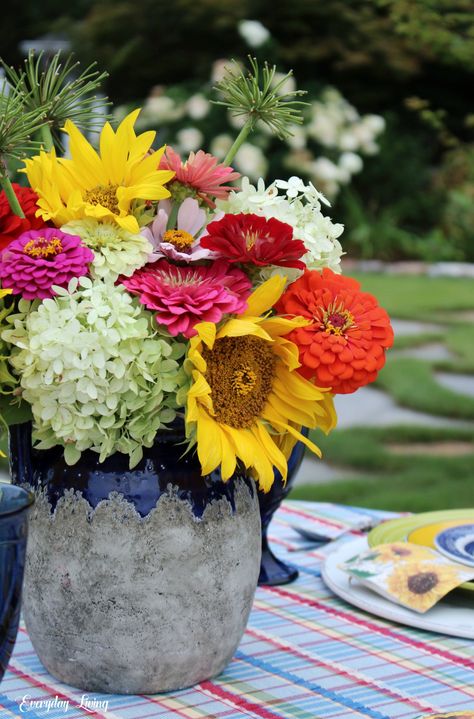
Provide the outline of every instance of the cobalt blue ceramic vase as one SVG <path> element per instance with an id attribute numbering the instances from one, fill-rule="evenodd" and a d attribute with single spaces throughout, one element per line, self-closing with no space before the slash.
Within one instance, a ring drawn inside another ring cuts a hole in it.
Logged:
<path id="1" fill-rule="evenodd" d="M 7 666 L 15 643 L 19 622 L 27 536 L 27 528 L 28 511 L 34 501 L 33 493 L 16 486 L 1 482 L 0 487 L 0 659 L 0 680 L 2 679 Z"/>
<path id="2" fill-rule="evenodd" d="M 196 452 L 185 453 L 183 423 L 158 434 L 153 448 L 145 449 L 142 461 L 130 471 L 127 456 L 117 453 L 100 464 L 98 454 L 86 450 L 75 466 L 66 465 L 61 447 L 44 450 L 32 450 L 30 425 L 19 425 L 10 430 L 10 460 L 13 481 L 31 485 L 37 498 L 31 516 L 23 601 L 25 622 L 33 644 L 43 664 L 56 678 L 85 690 L 130 694 L 155 693 L 188 687 L 219 674 L 231 659 L 244 632 L 256 588 L 260 563 L 260 518 L 254 481 L 241 472 L 224 484 L 218 471 L 203 478 Z"/>
<path id="3" fill-rule="evenodd" d="M 262 531 L 262 556 L 258 584 L 272 586 L 289 584 L 298 578 L 298 569 L 276 557 L 269 544 L 267 534 L 272 517 L 292 488 L 295 477 L 303 459 L 305 451 L 305 445 L 301 442 L 297 442 L 288 460 L 288 471 L 287 480 L 284 485 L 279 472 L 275 471 L 275 481 L 268 493 L 258 492 Z M 302 432 L 306 437 L 309 432 L 305 427 Z"/>

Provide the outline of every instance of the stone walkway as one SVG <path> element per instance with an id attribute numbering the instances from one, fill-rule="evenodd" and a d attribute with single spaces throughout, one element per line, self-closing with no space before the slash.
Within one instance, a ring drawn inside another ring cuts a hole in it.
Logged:
<path id="1" fill-rule="evenodd" d="M 335 399 L 339 429 L 361 426 L 372 427 L 406 425 L 458 428 L 474 427 L 472 422 L 435 416 L 398 406 L 388 394 L 371 385 L 358 390 L 357 395 L 338 395 Z M 356 478 L 359 474 L 353 470 L 332 465 L 313 457 L 306 456 L 302 464 L 295 482 L 296 486 L 307 484 L 320 484 L 341 479 Z M 455 356 L 440 342 L 431 342 L 418 347 L 397 351 L 395 355 L 418 358 L 427 361 L 452 360 Z M 440 385 L 460 394 L 474 396 L 474 376 L 438 372 L 434 375 Z M 442 325 L 397 319 L 392 322 L 397 336 L 415 336 L 420 334 L 441 333 L 443 329 Z"/>

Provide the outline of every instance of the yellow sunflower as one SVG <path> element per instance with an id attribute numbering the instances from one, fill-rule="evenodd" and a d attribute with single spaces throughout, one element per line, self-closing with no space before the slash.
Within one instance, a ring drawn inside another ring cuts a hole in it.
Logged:
<path id="1" fill-rule="evenodd" d="M 418 561 L 404 563 L 390 574 L 387 581 L 387 587 L 391 594 L 403 604 L 420 612 L 424 612 L 431 608 L 437 601 L 463 581 L 463 575 L 454 567 L 434 562 Z"/>
<path id="2" fill-rule="evenodd" d="M 288 319 L 267 314 L 284 290 L 285 278 L 274 276 L 255 290 L 249 298 L 247 311 L 241 316 L 230 319 L 219 329 L 213 323 L 201 323 L 196 326 L 197 335 L 191 339 L 186 364 L 192 375 L 193 381 L 187 396 L 186 424 L 188 437 L 196 441 L 203 475 L 208 474 L 220 466 L 223 480 L 227 480 L 234 473 L 238 459 L 255 475 L 262 490 L 269 491 L 274 479 L 275 467 L 286 481 L 287 459 L 295 442 L 299 440 L 321 457 L 320 449 L 301 433 L 301 426 L 322 428 L 327 433 L 336 425 L 336 417 L 332 396 L 327 390 L 316 387 L 296 372 L 299 365 L 297 347 L 283 336 L 308 322 L 301 318 Z"/>
<path id="3" fill-rule="evenodd" d="M 133 127 L 140 110 L 135 110 L 124 119 L 115 132 L 107 121 L 100 134 L 100 156 L 72 122 L 67 119 L 64 129 L 68 135 L 71 159 L 57 157 L 54 150 L 48 153 L 41 151 L 39 155 L 25 161 L 25 170 L 31 187 L 39 195 L 37 216 L 41 216 L 46 221 L 51 220 L 58 228 L 71 220 L 88 217 L 103 221 L 112 221 L 131 233 L 139 232 L 139 223 L 130 208 L 134 200 L 159 200 L 169 197 L 170 193 L 163 185 L 175 176 L 173 171 L 157 169 L 165 148 L 149 153 L 156 133 L 151 131 L 136 135 Z"/>
<path id="4" fill-rule="evenodd" d="M 409 543 L 397 542 L 373 547 L 372 551 L 374 555 L 373 557 L 373 561 L 383 563 L 408 561 L 415 553 L 415 557 L 419 548 L 410 547 Z"/>

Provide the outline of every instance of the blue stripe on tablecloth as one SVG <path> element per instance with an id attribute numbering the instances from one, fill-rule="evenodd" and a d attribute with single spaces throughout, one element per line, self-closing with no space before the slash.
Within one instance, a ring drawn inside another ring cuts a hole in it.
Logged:
<path id="1" fill-rule="evenodd" d="M 238 649 L 236 656 L 246 662 L 265 671 L 283 678 L 292 683 L 310 690 L 333 702 L 335 702 L 353 710 L 357 711 L 373 719 L 392 719 L 392 718 L 351 699 L 335 692 L 324 688 L 324 687 L 311 681 L 306 680 L 295 674 L 278 668 L 271 663 L 246 654 Z"/>
<path id="2" fill-rule="evenodd" d="M 7 715 L 2 713 L 1 719 L 9 719 L 10 716 L 15 719 L 20 716 L 21 716 L 19 706 L 23 698 L 23 694 L 19 697 L 18 701 L 13 700 L 4 694 L 0 694 L 0 707 L 7 710 L 10 713 Z M 29 719 L 44 719 L 45 715 L 44 711 L 41 715 L 28 708 L 28 711 L 23 715 Z M 28 693 L 24 687 L 23 693 Z M 52 716 L 50 713 L 48 716 Z"/>

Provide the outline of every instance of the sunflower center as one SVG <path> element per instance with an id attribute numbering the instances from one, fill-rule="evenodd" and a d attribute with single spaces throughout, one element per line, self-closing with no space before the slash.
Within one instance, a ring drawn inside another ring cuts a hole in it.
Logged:
<path id="1" fill-rule="evenodd" d="M 32 257 L 47 259 L 51 259 L 61 252 L 63 248 L 61 241 L 58 237 L 52 237 L 48 239 L 44 237 L 38 237 L 31 240 L 25 245 L 23 249 L 24 253 Z"/>
<path id="2" fill-rule="evenodd" d="M 248 365 L 246 366 L 235 370 L 232 377 L 231 382 L 232 387 L 235 392 L 240 395 L 246 395 L 251 392 L 256 383 L 257 377 L 256 373 Z"/>
<path id="3" fill-rule="evenodd" d="M 348 329 L 355 326 L 354 317 L 350 311 L 343 308 L 342 304 L 337 306 L 333 302 L 322 314 L 322 322 L 321 327 L 326 333 L 341 336 L 345 334 Z"/>
<path id="4" fill-rule="evenodd" d="M 189 251 L 194 241 L 194 237 L 189 232 L 182 230 L 176 230 L 172 229 L 166 231 L 163 236 L 163 241 L 174 245 L 178 251 Z"/>
<path id="5" fill-rule="evenodd" d="M 269 342 L 253 336 L 225 337 L 217 340 L 212 350 L 204 348 L 202 354 L 207 364 L 205 377 L 211 388 L 213 404 L 216 420 L 220 423 L 239 429 L 250 427 L 261 415 L 272 388 L 276 359 Z"/>
<path id="6" fill-rule="evenodd" d="M 112 213 L 117 215 L 119 214 L 118 201 L 116 193 L 118 185 L 98 185 L 93 188 L 85 192 L 85 201 L 94 205 L 100 205 L 106 208 Z"/>
<path id="7" fill-rule="evenodd" d="M 407 583 L 408 589 L 413 593 L 419 595 L 425 594 L 432 590 L 438 583 L 438 575 L 434 572 L 421 572 L 409 577 Z"/>

